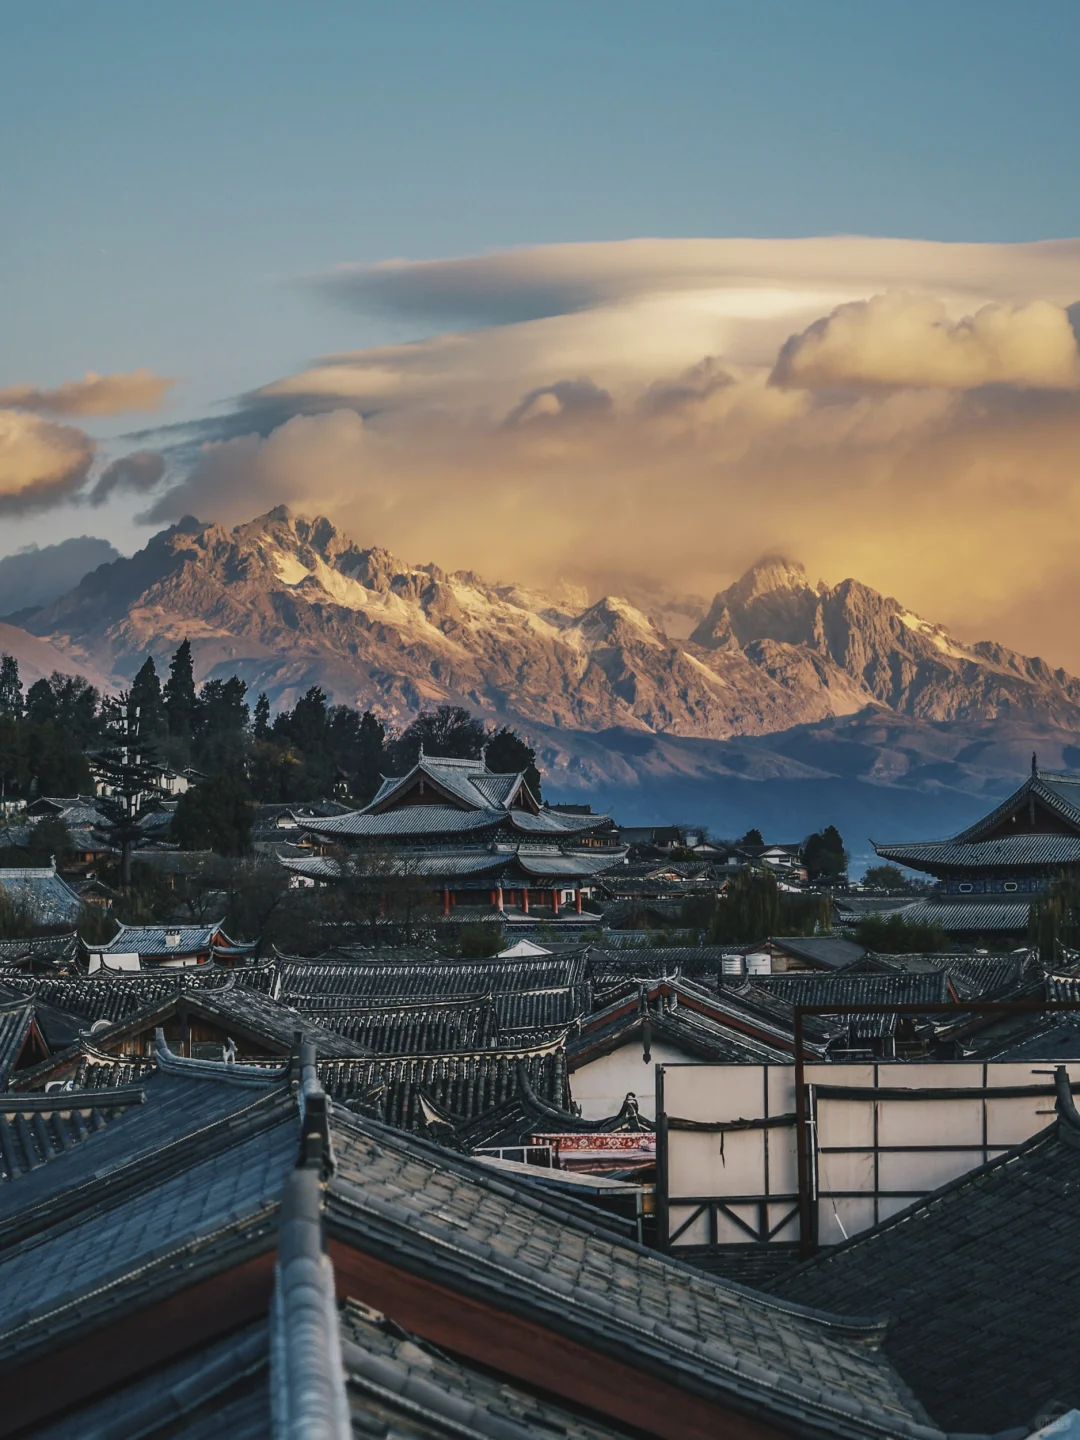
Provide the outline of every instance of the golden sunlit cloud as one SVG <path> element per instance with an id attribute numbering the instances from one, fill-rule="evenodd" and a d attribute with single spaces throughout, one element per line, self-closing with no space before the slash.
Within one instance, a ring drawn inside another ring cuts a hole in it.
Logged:
<path id="1" fill-rule="evenodd" d="M 187 476 L 153 503 L 148 518 L 165 521 L 185 513 L 236 523 L 279 503 L 329 514 L 362 544 L 390 546 L 402 557 L 540 586 L 569 582 L 646 601 L 666 591 L 710 596 L 765 550 L 785 551 L 831 582 L 853 575 L 974 639 L 991 636 L 1080 670 L 1080 648 L 1068 610 L 1080 501 L 1080 385 L 1071 307 L 1080 295 L 1080 243 L 983 247 L 842 238 L 806 241 L 650 241 L 542 248 L 460 260 L 345 269 L 317 283 L 342 304 L 409 318 L 473 326 L 405 344 L 329 356 L 244 398 L 234 422 L 252 433 L 206 447 Z"/>
<path id="2" fill-rule="evenodd" d="M 156 410 L 162 403 L 165 393 L 176 382 L 171 378 L 161 377 L 143 367 L 133 372 L 104 375 L 88 372 L 82 380 L 67 381 L 52 389 L 45 389 L 26 383 L 0 390 L 0 406 L 53 415 L 90 416 L 108 416 L 128 412 Z"/>
<path id="3" fill-rule="evenodd" d="M 1080 355 L 1066 309 L 1039 299 L 1016 307 L 990 304 L 954 323 L 940 301 L 903 292 L 894 292 L 843 305 L 785 343 L 773 373 L 774 383 L 814 388 L 834 386 L 968 389 L 994 384 L 1031 388 L 1070 389 L 1080 387 Z"/>
<path id="4" fill-rule="evenodd" d="M 94 444 L 80 429 L 56 424 L 20 411 L 0 409 L 0 512 L 11 512 L 47 506 L 72 495 L 87 477 L 94 455 Z"/>

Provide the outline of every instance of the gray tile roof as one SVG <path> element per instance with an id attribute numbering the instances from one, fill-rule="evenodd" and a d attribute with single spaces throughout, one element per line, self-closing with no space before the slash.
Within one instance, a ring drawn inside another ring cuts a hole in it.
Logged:
<path id="1" fill-rule="evenodd" d="M 52 867 L 42 868 L 0 868 L 0 890 L 15 906 L 26 911 L 35 926 L 53 928 L 70 927 L 77 923 L 81 913 L 81 900 Z"/>
<path id="2" fill-rule="evenodd" d="M 31 964 L 55 964 L 73 959 L 76 953 L 78 944 L 76 931 L 72 930 L 67 933 L 21 939 L 0 939 L 0 977 L 7 967 Z"/>
<path id="3" fill-rule="evenodd" d="M 195 1161 L 189 1167 L 157 1185 L 150 1175 L 147 1186 L 104 1215 L 92 1207 L 82 1219 L 13 1245 L 0 1256 L 0 1364 L 23 1346 L 42 1324 L 53 1334 L 58 1326 L 57 1308 L 63 1306 L 80 1329 L 91 1323 L 94 1310 L 106 1308 L 112 1286 L 123 1287 L 135 1270 L 181 1246 L 190 1253 L 227 1230 L 241 1232 L 256 1216 L 273 1213 L 284 1172 L 294 1158 L 297 1140 L 295 1119 L 290 1117 L 275 1127 L 234 1144 L 226 1155 Z M 122 1126 L 113 1126 L 103 1133 L 119 1132 Z"/>
<path id="4" fill-rule="evenodd" d="M 12 1003 L 0 1003 L 0 1090 L 4 1089 L 20 1055 L 34 1022 L 34 1005 L 29 1002 L 24 1001 Z"/>
<path id="5" fill-rule="evenodd" d="M 1029 1424 L 1049 1400 L 1080 1406 L 1080 1308 L 1074 1302 L 1080 1287 L 1080 1227 L 1076 1205 L 1080 1189 L 1080 1125 L 1062 1119 L 1017 1149 L 938 1190 L 878 1226 L 806 1264 L 773 1287 L 781 1297 L 854 1315 L 886 1310 L 892 1317 L 884 1342 L 886 1352 L 943 1429 L 965 1431 L 997 1431 Z"/>
<path id="6" fill-rule="evenodd" d="M 18 1118 L 68 1109 L 82 1113 L 90 1134 L 63 1155 L 63 1164 L 35 1166 L 20 1174 L 7 1199 L 0 1222 L 0 1247 L 9 1224 L 28 1214 L 44 1213 L 66 1194 L 76 1196 L 84 1186 L 86 1196 L 109 1175 L 171 1145 L 182 1151 L 186 1138 L 221 1123 L 239 1135 L 245 1123 L 265 1109 L 266 1097 L 283 1096 L 285 1083 L 281 1075 L 269 1070 L 257 1085 L 239 1084 L 223 1065 L 215 1077 L 164 1074 L 151 1062 L 137 1084 L 104 1092 L 72 1091 L 48 1096 L 16 1094 L 0 1097 L 0 1109 L 15 1129 Z M 88 1119 L 96 1107 L 108 1125 Z"/>
<path id="7" fill-rule="evenodd" d="M 223 920 L 204 925 L 120 926 L 117 935 L 106 944 L 90 947 L 94 952 L 109 953 L 135 953 L 155 956 L 182 955 L 209 951 L 215 938 L 220 933 Z M 171 935 L 177 936 L 173 944 L 167 939 Z"/>
<path id="8" fill-rule="evenodd" d="M 841 969 L 862 958 L 866 953 L 865 947 L 841 936 L 829 935 L 790 937 L 779 936 L 769 937 L 769 943 L 790 955 L 818 968 L 833 970 Z"/>
<path id="9" fill-rule="evenodd" d="M 379 838 L 450 835 L 465 832 L 479 832 L 496 829 L 505 822 L 507 812 L 491 809 L 464 811 L 450 806 L 424 805 L 376 814 L 358 811 L 308 824 L 308 828 L 326 839 Z"/>
<path id="10" fill-rule="evenodd" d="M 412 1003 L 530 991 L 562 990 L 586 984 L 585 960 L 580 953 L 501 960 L 470 961 L 440 960 L 396 961 L 387 957 L 376 963 L 278 959 L 273 987 L 273 995 L 301 1010 L 335 1001 L 359 1003 L 377 1000 L 398 1000 Z"/>
<path id="11" fill-rule="evenodd" d="M 290 1053 L 297 1033 L 301 1032 L 316 1045 L 322 1057 L 354 1057 L 368 1052 L 345 1034 L 322 1027 L 317 1021 L 256 991 L 235 986 L 231 983 L 212 989 L 187 989 L 182 986 L 151 999 L 143 1008 L 130 1013 L 111 1024 L 83 1035 L 65 1049 L 18 1073 L 18 1088 L 38 1088 L 50 1080 L 75 1074 L 89 1045 L 99 1055 L 122 1057 L 134 1037 L 151 1033 L 175 1018 L 181 1008 L 189 1020 L 201 1021 L 239 1041 L 241 1052 L 255 1052 L 253 1059 Z"/>
<path id="12" fill-rule="evenodd" d="M 380 1005 L 358 1009 L 337 1007 L 305 1010 L 304 1021 L 309 1024 L 313 1022 L 348 1039 L 358 1049 L 371 1055 L 426 1054 L 445 1054 L 462 1051 L 473 1051 L 495 1043 L 499 1033 L 499 1018 L 492 1001 L 466 999 L 406 1006 Z"/>
<path id="13" fill-rule="evenodd" d="M 84 1018 L 88 1024 L 101 1020 L 114 1022 L 136 1014 L 177 994 L 179 990 L 210 989 L 231 985 L 239 972 L 207 965 L 180 970 L 156 970 L 144 973 L 96 973 L 92 975 L 63 977 L 45 975 L 5 974 L 2 982 L 8 990 L 18 990 L 42 1003 Z"/>
<path id="14" fill-rule="evenodd" d="M 127 1090 L 84 1094 L 68 1093 L 53 1096 L 9 1094 L 0 1097 L 0 1182 L 16 1179 L 61 1156 L 145 1099 L 145 1091 L 132 1087 Z"/>
<path id="15" fill-rule="evenodd" d="M 571 1440 L 613 1440 L 626 1432 L 561 1406 L 555 1401 L 474 1367 L 412 1336 L 363 1307 L 347 1302 L 341 1316 L 341 1340 L 356 1433 L 367 1434 L 384 1425 L 389 1436 L 427 1437 L 460 1436 L 464 1424 L 469 1434 L 496 1440 L 523 1440 L 542 1435 Z M 358 1414 L 363 1416 L 363 1430 L 357 1423 Z"/>
<path id="16" fill-rule="evenodd" d="M 566 1056 L 562 1044 L 545 1046 L 501 1049 L 448 1055 L 400 1056 L 369 1060 L 331 1060 L 319 1063 L 320 1079 L 331 1097 L 396 1128 L 445 1135 L 445 1131 L 431 1131 L 433 1122 L 444 1121 L 447 1129 L 471 1120 L 517 1096 L 519 1071 L 523 1071 L 537 1097 L 560 1110 L 569 1108 Z"/>
<path id="17" fill-rule="evenodd" d="M 989 899 L 985 901 L 964 901 L 926 900 L 914 902 L 898 912 L 906 923 L 939 925 L 949 934 L 984 934 L 993 933 L 1026 935 L 1031 908 L 1029 900 L 1003 901 Z"/>
<path id="18" fill-rule="evenodd" d="M 1080 863 L 1080 835 L 1017 834 L 985 842 L 960 843 L 953 841 L 925 842 L 876 846 L 877 853 L 883 859 L 918 868 L 931 868 L 935 870 L 985 869 L 1011 871 L 1031 867 L 1051 867 Z"/>
<path id="19" fill-rule="evenodd" d="M 561 1203 L 477 1164 L 455 1159 L 420 1141 L 335 1114 L 332 1122 L 337 1166 L 327 1185 L 326 1224 L 332 1237 L 428 1279 L 461 1290 L 638 1369 L 799 1434 L 870 1437 L 933 1436 L 922 1412 L 877 1350 L 880 1328 L 872 1322 L 838 1325 L 828 1317 L 776 1304 L 752 1292 L 711 1278 L 612 1234 Z"/>
<path id="20" fill-rule="evenodd" d="M 851 970 L 868 972 L 921 973 L 943 972 L 959 998 L 976 1000 L 1001 998 L 1019 992 L 1025 983 L 1033 962 L 1032 952 L 1025 951 L 1019 954 L 985 954 L 981 955 L 945 954 L 880 955 L 872 953 Z"/>
<path id="21" fill-rule="evenodd" d="M 1019 1034 L 1013 1032 L 1007 1040 L 1000 1039 L 987 1045 L 979 1045 L 975 1051 L 979 1059 L 1007 1062 L 1031 1061 L 1048 1062 L 1080 1060 L 1080 1019 L 1067 1017 L 1040 1018 L 1023 1026 Z"/>
<path id="22" fill-rule="evenodd" d="M 0 1367 L 10 1366 L 22 1352 L 48 1336 L 52 1345 L 84 1333 L 112 1311 L 129 1308 L 132 1298 L 193 1281 L 207 1259 L 241 1246 L 249 1249 L 261 1226 L 271 1244 L 270 1223 L 285 1172 L 295 1159 L 298 1137 L 295 1099 L 279 1074 L 263 1084 L 260 1074 L 188 1062 L 183 1074 L 146 1080 L 147 1099 L 49 1165 L 42 1166 L 5 1187 L 5 1205 L 0 1221 Z M 185 1255 L 181 1277 L 174 1263 L 177 1253 Z"/>
<path id="23" fill-rule="evenodd" d="M 794 1005 L 924 1004 L 951 1003 L 946 974 L 940 971 L 913 974 L 899 973 L 872 974 L 840 971 L 836 972 L 800 972 L 754 977 L 749 988 L 769 993 Z M 888 1036 L 896 1033 L 897 1015 L 851 1012 L 835 1018 L 854 1040 Z"/>

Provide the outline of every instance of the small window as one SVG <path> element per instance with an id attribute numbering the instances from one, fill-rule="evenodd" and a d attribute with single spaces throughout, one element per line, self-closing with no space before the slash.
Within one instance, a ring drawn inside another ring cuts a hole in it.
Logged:
<path id="1" fill-rule="evenodd" d="M 972 893 L 974 888 L 972 883 L 968 882 L 963 882 L 958 885 L 958 892 L 964 894 Z"/>
<path id="2" fill-rule="evenodd" d="M 1004 883 L 1003 888 L 1005 892 L 1015 892 L 1019 889 L 1017 882 L 1007 882 Z"/>

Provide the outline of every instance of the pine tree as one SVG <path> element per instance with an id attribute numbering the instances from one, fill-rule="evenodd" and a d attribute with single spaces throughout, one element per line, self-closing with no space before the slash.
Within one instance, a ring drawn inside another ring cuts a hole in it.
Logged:
<path id="1" fill-rule="evenodd" d="M 381 783 L 385 737 L 385 728 L 381 721 L 369 711 L 364 711 L 359 726 L 358 762 L 353 781 L 353 793 L 357 798 L 367 801 L 373 797 Z"/>
<path id="2" fill-rule="evenodd" d="M 16 719 L 21 718 L 23 711 L 23 694 L 17 659 L 5 653 L 0 659 L 0 713 Z"/>
<path id="3" fill-rule="evenodd" d="M 130 694 L 131 703 L 139 712 L 140 735 L 148 742 L 160 740 L 168 733 L 168 726 L 162 694 L 162 689 L 153 658 L 149 656 L 134 678 Z"/>
<path id="4" fill-rule="evenodd" d="M 253 721 L 253 735 L 256 740 L 266 740 L 270 738 L 271 729 L 270 722 L 271 716 L 269 699 L 265 693 L 260 693 L 255 706 Z"/>
<path id="5" fill-rule="evenodd" d="M 173 656 L 169 668 L 169 677 L 163 689 L 163 698 L 170 736 L 183 740 L 190 740 L 194 730 L 196 707 L 196 695 L 190 642 L 186 637 Z"/>
<path id="6" fill-rule="evenodd" d="M 138 823 L 145 799 L 152 794 L 158 770 L 152 746 L 140 736 L 140 721 L 129 692 L 122 692 L 115 701 L 107 701 L 103 711 L 107 727 L 106 746 L 95 756 L 95 770 L 109 792 L 98 801 L 110 814 L 110 830 L 113 841 L 121 850 L 121 885 L 127 891 L 131 885 L 132 848 L 140 836 Z"/>

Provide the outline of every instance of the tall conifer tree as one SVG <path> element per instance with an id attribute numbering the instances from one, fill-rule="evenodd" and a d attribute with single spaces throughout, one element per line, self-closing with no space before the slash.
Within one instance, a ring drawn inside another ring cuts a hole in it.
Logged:
<path id="1" fill-rule="evenodd" d="M 0 659 L 0 713 L 16 719 L 21 718 L 23 711 L 23 694 L 17 659 L 5 653 Z"/>
<path id="2" fill-rule="evenodd" d="M 163 696 L 170 737 L 189 741 L 193 733 L 196 708 L 196 694 L 190 641 L 185 638 L 173 656 L 169 668 L 169 677 L 164 686 Z"/>

